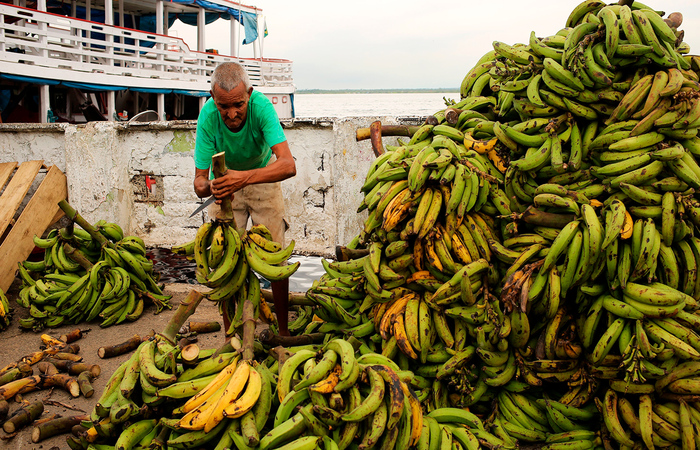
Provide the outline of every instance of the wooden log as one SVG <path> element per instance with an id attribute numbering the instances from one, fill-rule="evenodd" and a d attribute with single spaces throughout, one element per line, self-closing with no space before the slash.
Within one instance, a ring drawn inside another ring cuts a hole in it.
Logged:
<path id="1" fill-rule="evenodd" d="M 98 356 L 103 359 L 119 356 L 134 350 L 141 344 L 142 340 L 138 335 L 135 335 L 128 340 L 121 343 L 110 346 L 106 346 L 98 348 Z"/>
<path id="2" fill-rule="evenodd" d="M 4 432 L 13 433 L 32 423 L 35 420 L 43 413 L 44 405 L 41 401 L 36 401 L 17 410 L 3 425 Z"/>
<path id="3" fill-rule="evenodd" d="M 81 216 L 65 199 L 57 203 L 69 219 L 76 223 L 89 233 L 92 238 L 102 245 L 106 245 L 112 247 L 113 245 L 107 238 Z"/>
<path id="4" fill-rule="evenodd" d="M 64 342 L 65 343 L 71 343 L 76 341 L 82 338 L 83 336 L 83 331 L 78 328 L 76 328 L 70 332 L 65 334 L 60 337 L 60 340 Z"/>
<path id="5" fill-rule="evenodd" d="M 15 380 L 0 387 L 0 395 L 3 399 L 8 400 L 25 388 L 29 388 L 34 387 L 34 390 L 41 382 L 41 378 L 37 375 L 31 376 Z M 28 392 L 27 390 L 22 392 Z"/>
<path id="6" fill-rule="evenodd" d="M 76 378 L 71 376 L 68 374 L 59 373 L 49 376 L 42 376 L 41 383 L 41 387 L 59 387 L 70 393 L 72 397 L 77 398 L 80 394 L 80 388 Z"/>
<path id="7" fill-rule="evenodd" d="M 13 370 L 14 369 L 18 368 L 18 363 L 14 362 L 12 363 L 11 363 L 1 369 L 0 370 L 0 377 L 2 377 L 7 373 Z"/>
<path id="8" fill-rule="evenodd" d="M 403 136 L 410 137 L 418 130 L 419 126 L 391 125 L 381 125 L 381 136 Z M 372 138 L 371 137 L 371 131 L 369 127 L 367 128 L 358 128 L 356 131 L 356 141 L 360 141 Z"/>
<path id="9" fill-rule="evenodd" d="M 243 322 L 242 351 L 242 356 L 244 360 L 252 361 L 254 354 L 254 337 L 255 329 L 254 306 L 252 301 L 249 298 L 244 301 L 242 318 Z"/>
<path id="10" fill-rule="evenodd" d="M 48 361 L 42 361 L 37 364 L 37 368 L 41 374 L 50 376 L 59 373 L 58 369 L 52 362 Z"/>
<path id="11" fill-rule="evenodd" d="M 194 343 L 184 346 L 180 354 L 180 358 L 182 359 L 183 364 L 190 365 L 196 364 L 199 359 L 200 347 Z"/>
<path id="12" fill-rule="evenodd" d="M 63 246 L 65 252 L 72 260 L 76 262 L 87 271 L 91 269 L 93 265 L 89 260 L 80 250 L 76 249 L 68 243 L 64 243 Z"/>
<path id="13" fill-rule="evenodd" d="M 72 353 L 64 352 L 59 352 L 51 356 L 53 359 L 62 360 L 66 360 L 76 362 L 81 362 L 83 359 L 83 357 Z"/>
<path id="14" fill-rule="evenodd" d="M 336 254 L 336 259 L 339 261 L 346 261 L 361 258 L 369 254 L 369 249 L 350 249 L 344 246 L 337 245 L 335 250 Z"/>
<path id="15" fill-rule="evenodd" d="M 22 377 L 22 375 L 19 368 L 15 367 L 15 368 L 9 370 L 0 376 L 0 386 L 6 385 L 6 384 L 16 380 Z"/>
<path id="16" fill-rule="evenodd" d="M 220 206 L 221 209 L 217 215 L 216 219 L 223 222 L 227 222 L 233 224 L 235 230 L 237 228 L 235 222 L 231 205 L 231 197 L 222 199 Z M 212 168 L 215 179 L 225 175 L 228 170 L 226 166 L 225 157 L 225 152 L 216 153 L 212 158 Z"/>
<path id="17" fill-rule="evenodd" d="M 66 360 L 62 360 L 48 359 L 48 361 L 55 365 L 59 371 L 66 372 L 72 375 L 78 375 L 84 371 L 90 371 L 93 377 L 98 377 L 101 372 L 101 368 L 97 365 L 91 364 L 87 364 L 83 362 L 77 362 Z"/>
<path id="18" fill-rule="evenodd" d="M 283 336 L 274 334 L 271 330 L 265 329 L 260 332 L 259 340 L 265 345 L 270 346 L 277 346 L 288 347 L 313 344 L 322 343 L 326 335 L 325 333 L 313 333 L 304 335 L 292 336 Z"/>
<path id="19" fill-rule="evenodd" d="M 43 423 L 62 417 L 60 414 L 54 413 L 48 416 L 42 417 L 34 421 L 34 425 L 37 425 Z"/>
<path id="20" fill-rule="evenodd" d="M 289 292 L 289 297 L 288 304 L 294 306 L 313 306 L 316 304 L 307 298 L 305 293 L 299 292 Z M 261 289 L 261 293 L 265 301 L 269 303 L 273 303 L 273 297 L 271 289 Z"/>
<path id="21" fill-rule="evenodd" d="M 446 120 L 449 124 L 453 125 L 458 123 L 459 117 L 462 112 L 462 110 L 455 108 L 450 108 L 452 107 L 445 109 L 445 118 Z"/>
<path id="22" fill-rule="evenodd" d="M 385 150 L 382 141 L 382 127 L 380 121 L 374 121 L 370 126 L 370 138 L 373 151 L 376 158 L 385 152 Z"/>
<path id="23" fill-rule="evenodd" d="M 88 428 L 86 427 L 81 423 L 78 424 L 72 427 L 70 431 L 72 435 L 77 437 L 84 436 Z"/>
<path id="24" fill-rule="evenodd" d="M 7 417 L 9 410 L 9 404 L 6 400 L 2 399 L 4 400 L 0 400 L 0 422 L 5 421 L 3 420 Z"/>
<path id="25" fill-rule="evenodd" d="M 17 364 L 17 367 L 22 375 L 22 377 L 25 377 L 33 375 L 33 370 L 32 366 L 26 363 L 22 362 L 21 362 Z"/>
<path id="26" fill-rule="evenodd" d="M 77 378 L 78 383 L 79 387 L 81 393 L 84 397 L 89 398 L 94 394 L 94 389 L 92 386 L 91 382 L 94 378 L 94 375 L 88 370 L 87 370 L 80 373 Z"/>
<path id="27" fill-rule="evenodd" d="M 216 332 L 221 330 L 221 324 L 217 321 L 201 322 L 189 321 L 189 331 L 199 333 L 207 333 Z"/>
<path id="28" fill-rule="evenodd" d="M 79 415 L 63 417 L 36 425 L 32 432 L 32 442 L 36 443 L 53 436 L 69 432 L 74 426 L 79 424 L 83 420 L 89 420 L 89 416 L 82 414 L 84 415 Z"/>
<path id="29" fill-rule="evenodd" d="M 178 308 L 172 316 L 161 335 L 169 340 L 170 342 L 175 343 L 177 334 L 180 329 L 187 319 L 195 312 L 196 308 L 202 300 L 204 298 L 202 294 L 192 289 L 185 300 L 178 306 Z"/>

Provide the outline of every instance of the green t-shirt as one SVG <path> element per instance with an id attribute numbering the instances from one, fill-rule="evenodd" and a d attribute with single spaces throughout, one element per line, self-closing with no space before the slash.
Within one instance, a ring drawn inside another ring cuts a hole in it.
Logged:
<path id="1" fill-rule="evenodd" d="M 197 124 L 194 157 L 196 169 L 210 169 L 213 154 L 224 151 L 227 168 L 235 170 L 247 170 L 264 167 L 268 164 L 272 154 L 271 147 L 286 140 L 284 133 L 273 105 L 261 92 L 253 90 L 249 100 L 246 121 L 242 129 L 238 132 L 233 132 L 228 129 L 221 117 L 212 98 L 206 102 L 199 115 Z M 213 172 L 209 175 L 213 179 Z"/>

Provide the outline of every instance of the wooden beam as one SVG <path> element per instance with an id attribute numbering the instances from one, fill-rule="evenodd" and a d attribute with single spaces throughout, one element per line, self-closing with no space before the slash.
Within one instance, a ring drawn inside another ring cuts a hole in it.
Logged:
<path id="1" fill-rule="evenodd" d="M 10 177 L 13 172 L 17 166 L 17 162 L 8 162 L 4 163 L 0 163 L 0 191 Z"/>
<path id="2" fill-rule="evenodd" d="M 50 224 L 59 209 L 58 202 L 67 198 L 67 183 L 65 174 L 55 166 L 52 166 L 20 216 L 5 240 L 0 247 L 0 289 L 6 291 L 14 280 L 17 263 L 26 259 L 34 248 L 33 235 L 41 235 Z"/>
<path id="3" fill-rule="evenodd" d="M 0 198 L 0 236 L 4 231 L 9 224 L 31 186 L 44 161 L 36 160 L 34 161 L 28 161 L 21 164 L 7 186 L 4 192 Z"/>

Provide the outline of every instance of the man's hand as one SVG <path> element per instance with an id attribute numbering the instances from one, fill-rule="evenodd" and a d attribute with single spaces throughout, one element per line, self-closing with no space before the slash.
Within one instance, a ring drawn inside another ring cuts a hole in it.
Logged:
<path id="1" fill-rule="evenodd" d="M 216 199 L 216 203 L 220 204 L 222 199 L 228 196 L 233 197 L 234 193 L 251 184 L 271 183 L 285 180 L 296 175 L 296 169 L 295 162 L 291 154 L 287 141 L 274 145 L 271 149 L 277 160 L 265 167 L 243 171 L 239 171 L 228 169 L 224 176 L 209 181 L 209 169 L 195 169 L 195 177 L 194 186 L 195 192 L 201 199 L 213 194 Z"/>
<path id="2" fill-rule="evenodd" d="M 210 189 L 212 193 L 216 198 L 216 203 L 220 204 L 222 199 L 228 197 L 233 198 L 235 192 L 240 190 L 249 184 L 248 181 L 250 177 L 250 171 L 237 171 L 229 169 L 223 176 L 210 181 Z"/>

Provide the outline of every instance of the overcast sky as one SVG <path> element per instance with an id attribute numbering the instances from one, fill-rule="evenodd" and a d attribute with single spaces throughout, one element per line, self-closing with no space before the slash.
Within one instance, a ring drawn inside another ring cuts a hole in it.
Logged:
<path id="1" fill-rule="evenodd" d="M 356 0 L 349 2 L 319 1 L 258 0 L 241 2 L 263 8 L 269 33 L 264 42 L 264 57 L 292 59 L 295 84 L 298 89 L 457 88 L 467 72 L 483 54 L 492 49 L 492 42 L 496 40 L 508 43 L 527 43 L 532 30 L 542 37 L 554 34 L 563 27 L 570 12 L 580 2 L 561 0 L 495 0 L 487 1 L 465 0 L 444 0 L 437 2 L 410 0 Z M 669 12 L 680 11 L 684 16 L 685 41 L 690 45 L 692 54 L 700 54 L 700 0 L 645 0 L 648 6 Z M 220 20 L 207 27 L 206 48 L 217 48 L 220 53 L 229 54 L 229 22 Z M 177 22 L 172 29 L 196 50 L 196 29 Z M 252 57 L 252 45 L 241 46 L 241 57 Z"/>

